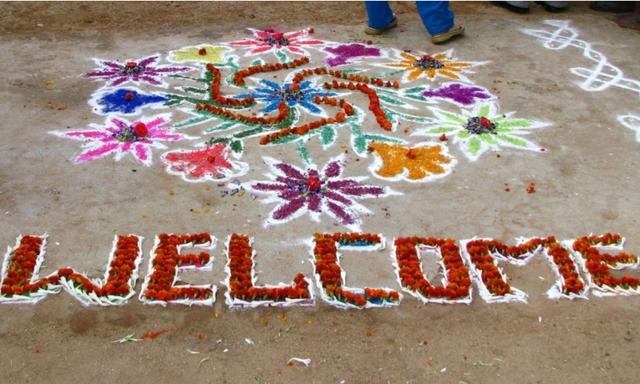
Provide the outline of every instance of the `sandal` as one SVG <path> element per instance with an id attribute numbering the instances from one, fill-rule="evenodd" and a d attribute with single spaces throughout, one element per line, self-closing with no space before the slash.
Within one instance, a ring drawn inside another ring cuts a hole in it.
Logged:
<path id="1" fill-rule="evenodd" d="M 464 33 L 464 26 L 460 25 L 458 25 L 445 32 L 437 34 L 432 36 L 432 39 L 431 39 L 434 44 L 440 44 L 445 42 L 456 36 L 461 35 Z"/>
<path id="2" fill-rule="evenodd" d="M 398 22 L 397 23 L 397 18 L 394 16 L 393 20 L 386 26 L 384 28 L 378 29 L 369 26 L 364 30 L 365 34 L 370 35 L 380 35 L 386 31 L 393 28 L 397 26 Z"/>

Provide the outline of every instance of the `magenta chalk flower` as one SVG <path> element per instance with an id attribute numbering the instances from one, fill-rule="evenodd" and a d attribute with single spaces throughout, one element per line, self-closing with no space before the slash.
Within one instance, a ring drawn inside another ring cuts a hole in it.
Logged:
<path id="1" fill-rule="evenodd" d="M 170 114 L 162 114 L 157 116 L 132 122 L 119 118 L 109 118 L 103 126 L 92 124 L 93 129 L 72 131 L 54 131 L 49 133 L 61 137 L 84 141 L 83 147 L 84 151 L 74 158 L 74 162 L 81 163 L 95 160 L 114 153 L 115 160 L 119 160 L 127 154 L 131 154 L 146 166 L 152 165 L 152 148 L 164 149 L 168 148 L 161 142 L 170 142 L 193 138 L 183 134 L 175 133 L 167 124 L 170 118 Z"/>

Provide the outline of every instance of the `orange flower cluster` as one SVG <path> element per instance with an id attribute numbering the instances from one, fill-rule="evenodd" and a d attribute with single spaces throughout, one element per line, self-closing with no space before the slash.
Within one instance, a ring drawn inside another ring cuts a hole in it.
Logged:
<path id="1" fill-rule="evenodd" d="M 113 258 L 109 266 L 107 281 L 100 287 L 83 275 L 74 271 L 72 268 L 63 268 L 58 271 L 60 278 L 72 283 L 75 288 L 87 293 L 93 293 L 100 297 L 109 295 L 118 296 L 123 296 L 128 294 L 134 289 L 130 282 L 132 274 L 136 268 L 135 260 L 140 255 L 139 242 L 139 237 L 134 235 L 128 236 L 120 235 L 118 238 Z"/>
<path id="2" fill-rule="evenodd" d="M 315 261 L 315 271 L 319 278 L 323 289 L 329 297 L 343 303 L 350 304 L 359 307 L 363 307 L 368 302 L 375 304 L 382 304 L 386 302 L 397 303 L 400 298 L 398 292 L 382 289 L 378 289 L 364 288 L 364 294 L 359 294 L 342 288 L 342 270 L 338 263 L 337 254 L 337 244 L 344 246 L 369 246 L 381 243 L 380 235 L 372 234 L 348 233 L 322 234 L 317 233 L 314 235 L 315 243 L 314 251 Z"/>
<path id="3" fill-rule="evenodd" d="M 225 118 L 239 121 L 244 123 L 274 125 L 281 122 L 287 118 L 289 110 L 285 102 L 280 102 L 278 109 L 278 114 L 270 117 L 263 117 L 249 116 L 232 112 L 223 108 L 203 103 L 196 104 L 196 110 L 205 110 L 213 114 L 225 117 Z"/>
<path id="4" fill-rule="evenodd" d="M 263 136 L 260 141 L 260 145 L 265 145 L 289 135 L 303 135 L 311 131 L 329 124 L 341 123 L 345 121 L 347 115 L 349 116 L 353 115 L 353 108 L 349 103 L 342 99 L 330 98 L 325 96 L 321 98 L 317 96 L 314 101 L 317 104 L 323 103 L 334 106 L 339 106 L 344 110 L 337 113 L 335 117 L 325 118 L 295 127 L 285 128 L 270 134 Z"/>
<path id="5" fill-rule="evenodd" d="M 567 294 L 574 294 L 578 295 L 584 293 L 584 283 L 580 277 L 576 266 L 569 254 L 568 250 L 563 247 L 556 241 L 555 237 L 552 236 L 544 240 L 547 253 L 552 259 L 563 279 L 562 293 Z"/>
<path id="6" fill-rule="evenodd" d="M 2 286 L 0 290 L 2 295 L 10 297 L 14 295 L 28 295 L 36 292 L 44 287 L 59 284 L 59 277 L 56 275 L 40 279 L 33 283 L 31 283 L 38 256 L 44 246 L 44 238 L 39 236 L 23 236 L 15 250 L 9 255 L 10 259 L 7 270 L 7 275 L 2 281 Z"/>
<path id="7" fill-rule="evenodd" d="M 618 278 L 610 274 L 609 267 L 619 264 L 632 264 L 637 263 L 637 256 L 629 253 L 623 252 L 616 255 L 606 254 L 602 254 L 594 245 L 609 245 L 621 243 L 622 237 L 618 234 L 606 233 L 605 235 L 599 236 L 587 236 L 576 239 L 573 245 L 574 251 L 578 252 L 586 262 L 586 268 L 591 275 L 593 283 L 599 287 L 606 286 L 612 288 L 635 289 L 640 286 L 640 279 L 629 276 L 625 276 Z"/>
<path id="8" fill-rule="evenodd" d="M 207 64 L 207 70 L 213 75 L 213 79 L 211 87 L 211 98 L 218 103 L 226 106 L 235 107 L 244 107 L 252 105 L 254 101 L 253 97 L 248 97 L 241 99 L 232 98 L 228 98 L 221 96 L 220 88 L 221 78 L 221 71 L 212 64 Z"/>
<path id="9" fill-rule="evenodd" d="M 387 81 L 377 78 L 370 78 L 366 76 L 361 76 L 357 74 L 348 74 L 338 70 L 328 69 L 324 67 L 318 67 L 313 69 L 305 69 L 294 76 L 293 81 L 296 82 L 301 82 L 306 77 L 314 75 L 327 75 L 347 80 L 352 84 L 352 82 L 370 84 L 381 87 L 394 88 L 399 89 L 399 81 Z M 355 87 L 348 89 L 355 89 Z"/>
<path id="10" fill-rule="evenodd" d="M 244 79 L 247 77 L 257 73 L 270 72 L 277 71 L 283 69 L 290 69 L 307 64 L 310 60 L 307 56 L 294 60 L 288 63 L 269 63 L 262 65 L 251 66 L 237 72 L 234 76 L 233 81 L 235 85 L 244 86 L 245 84 Z"/>
<path id="11" fill-rule="evenodd" d="M 184 299 L 194 299 L 201 300 L 208 299 L 214 292 L 208 288 L 178 287 L 173 287 L 177 272 L 178 266 L 192 265 L 197 267 L 206 264 L 210 259 L 210 255 L 205 252 L 197 254 L 190 254 L 182 255 L 178 253 L 178 245 L 191 244 L 195 245 L 211 243 L 212 239 L 208 233 L 178 235 L 174 234 L 166 234 L 164 233 L 159 235 L 159 243 L 155 250 L 155 255 L 152 262 L 153 272 L 149 279 L 146 291 L 144 293 L 144 298 L 149 300 L 168 301 Z"/>
<path id="12" fill-rule="evenodd" d="M 229 280 L 229 293 L 232 298 L 242 300 L 247 302 L 258 301 L 267 301 L 284 302 L 288 299 L 311 299 L 309 284 L 302 273 L 298 273 L 295 277 L 292 285 L 284 287 L 255 287 L 253 283 L 253 251 L 247 236 L 235 234 L 232 234 L 228 246 L 228 251 L 230 275 Z"/>
<path id="13" fill-rule="evenodd" d="M 421 294 L 424 298 L 442 298 L 452 300 L 464 298 L 469 296 L 471 281 L 468 270 L 461 257 L 455 241 L 451 239 L 441 239 L 430 237 L 407 237 L 395 239 L 396 250 L 396 257 L 398 264 L 398 272 L 401 284 L 405 288 L 413 292 Z M 434 286 L 425 278 L 421 267 L 421 263 L 417 248 L 420 244 L 439 248 L 446 273 L 448 286 Z"/>
<path id="14" fill-rule="evenodd" d="M 506 280 L 495 264 L 492 252 L 497 253 L 503 256 L 519 260 L 524 255 L 533 251 L 544 242 L 538 238 L 534 238 L 526 242 L 517 246 L 508 246 L 496 240 L 491 240 L 481 239 L 470 241 L 467 245 L 467 251 L 476 268 L 481 272 L 481 277 L 484 284 L 491 294 L 498 296 L 502 296 L 511 293 L 511 288 Z"/>
<path id="15" fill-rule="evenodd" d="M 381 109 L 379 99 L 376 91 L 365 84 L 359 84 L 340 82 L 335 80 L 331 83 L 327 82 L 323 84 L 325 89 L 344 89 L 357 90 L 367 95 L 369 99 L 369 109 L 374 115 L 380 127 L 388 131 L 392 131 L 392 125 L 387 118 L 383 110 Z"/>

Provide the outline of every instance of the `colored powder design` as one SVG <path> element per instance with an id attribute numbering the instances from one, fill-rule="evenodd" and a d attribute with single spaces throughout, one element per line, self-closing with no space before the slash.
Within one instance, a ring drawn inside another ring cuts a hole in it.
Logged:
<path id="1" fill-rule="evenodd" d="M 474 104 L 477 99 L 488 99 L 492 97 L 484 88 L 473 86 L 468 86 L 458 83 L 454 83 L 439 88 L 435 90 L 428 90 L 422 93 L 423 96 L 430 97 L 437 97 L 451 100 L 460 104 L 467 105 Z"/>
<path id="2" fill-rule="evenodd" d="M 370 47 L 360 44 L 346 44 L 335 47 L 329 47 L 323 50 L 330 53 L 334 56 L 325 60 L 326 65 L 333 67 L 349 63 L 354 59 L 362 57 L 379 57 L 381 54 L 379 48 Z"/>
<path id="3" fill-rule="evenodd" d="M 168 100 L 166 97 L 158 95 L 141 93 L 135 90 L 123 88 L 105 94 L 97 100 L 97 103 L 100 107 L 100 112 L 104 114 L 109 113 L 119 113 L 128 114 L 137 113 L 142 108 L 147 105 L 157 103 L 162 103 Z"/>

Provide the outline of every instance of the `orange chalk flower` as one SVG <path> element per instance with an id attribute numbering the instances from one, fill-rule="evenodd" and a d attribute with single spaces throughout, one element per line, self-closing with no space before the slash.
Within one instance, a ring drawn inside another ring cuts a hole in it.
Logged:
<path id="1" fill-rule="evenodd" d="M 380 178 L 395 180 L 404 179 L 411 182 L 426 182 L 438 177 L 443 177 L 449 174 L 449 173 L 457 161 L 449 155 L 445 146 L 440 144 L 432 144 L 413 147 L 409 147 L 398 144 L 392 144 L 376 142 L 369 145 L 369 150 L 376 155 L 376 161 L 371 165 L 370 170 L 374 175 Z"/>
<path id="2" fill-rule="evenodd" d="M 414 55 L 407 52 L 400 52 L 401 62 L 383 64 L 383 66 L 401 68 L 406 71 L 402 81 L 407 82 L 415 80 L 423 76 L 432 81 L 439 77 L 472 83 L 463 73 L 470 72 L 466 69 L 474 66 L 484 64 L 480 62 L 468 62 L 458 61 L 453 55 L 453 49 L 431 55 L 427 53 L 419 55 Z"/>

